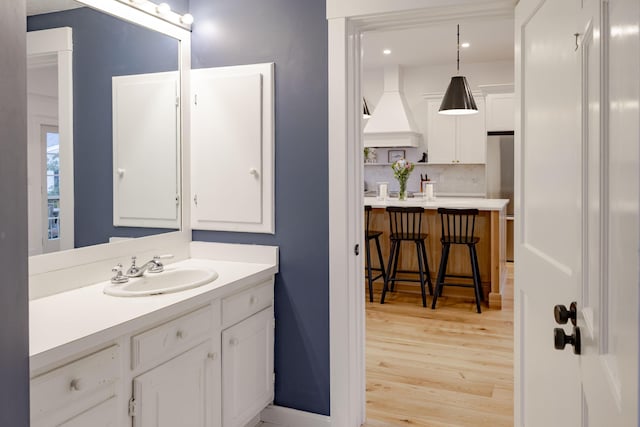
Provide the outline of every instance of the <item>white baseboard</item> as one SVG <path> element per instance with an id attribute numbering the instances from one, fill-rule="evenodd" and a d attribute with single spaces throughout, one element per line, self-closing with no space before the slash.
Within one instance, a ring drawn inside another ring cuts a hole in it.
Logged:
<path id="1" fill-rule="evenodd" d="M 281 427 L 329 427 L 331 424 L 330 417 L 321 415 L 278 406 L 270 405 L 261 412 L 261 421 Z"/>

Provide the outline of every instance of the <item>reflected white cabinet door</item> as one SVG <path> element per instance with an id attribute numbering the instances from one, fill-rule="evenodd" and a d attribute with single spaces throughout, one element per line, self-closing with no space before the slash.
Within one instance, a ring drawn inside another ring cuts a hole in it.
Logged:
<path id="1" fill-rule="evenodd" d="M 273 308 L 270 307 L 223 331 L 222 338 L 222 385 L 223 407 L 223 427 L 242 427 L 254 417 L 273 400 L 274 386 L 273 368 L 274 332 Z"/>
<path id="2" fill-rule="evenodd" d="M 217 360 L 213 351 L 212 343 L 208 341 L 134 379 L 133 385 L 134 389 L 135 410 L 133 427 L 214 427 L 214 415 L 212 410 L 213 388 L 212 364 Z"/>
<path id="3" fill-rule="evenodd" d="M 113 103 L 113 196 L 114 226 L 128 226 L 174 228 L 179 227 L 179 147 L 179 76 L 177 72 L 169 72 L 112 77 Z"/>
<path id="4" fill-rule="evenodd" d="M 259 64 L 257 65 L 194 70 L 192 74 L 193 99 L 192 120 L 191 174 L 192 178 L 192 228 L 197 229 L 257 232 L 273 232 L 273 96 L 273 64 Z"/>

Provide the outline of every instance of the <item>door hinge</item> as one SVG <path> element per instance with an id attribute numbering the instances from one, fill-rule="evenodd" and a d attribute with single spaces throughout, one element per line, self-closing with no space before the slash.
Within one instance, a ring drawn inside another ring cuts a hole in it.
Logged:
<path id="1" fill-rule="evenodd" d="M 196 207 L 198 206 L 198 198 L 197 194 L 195 195 L 194 196 L 193 200 Z"/>
<path id="2" fill-rule="evenodd" d="M 360 251 L 360 245 L 358 244 L 356 244 L 354 248 L 354 253 L 357 257 L 359 255 Z"/>
<path id="3" fill-rule="evenodd" d="M 198 96 L 196 93 L 194 96 L 194 105 L 196 105 L 197 107 L 198 103 Z"/>
<path id="4" fill-rule="evenodd" d="M 179 108 L 180 104 L 180 97 L 176 97 L 176 101 L 175 104 L 176 108 Z"/>
<path id="5" fill-rule="evenodd" d="M 176 205 L 177 206 L 181 205 L 180 204 L 180 195 L 177 194 L 175 197 Z"/>
<path id="6" fill-rule="evenodd" d="M 128 410 L 128 415 L 131 417 L 136 417 L 137 415 L 137 406 L 136 401 L 134 397 L 131 397 L 129 401 Z"/>

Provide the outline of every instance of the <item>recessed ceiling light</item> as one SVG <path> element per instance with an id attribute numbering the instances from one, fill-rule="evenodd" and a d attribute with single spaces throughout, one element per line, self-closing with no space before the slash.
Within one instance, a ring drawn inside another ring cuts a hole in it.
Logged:
<path id="1" fill-rule="evenodd" d="M 388 55 L 392 54 L 391 53 L 391 50 L 389 49 L 384 49 L 383 52 L 383 54 Z"/>
<path id="2" fill-rule="evenodd" d="M 470 47 L 470 43 L 468 42 L 463 42 L 461 45 L 462 48 L 466 48 Z"/>

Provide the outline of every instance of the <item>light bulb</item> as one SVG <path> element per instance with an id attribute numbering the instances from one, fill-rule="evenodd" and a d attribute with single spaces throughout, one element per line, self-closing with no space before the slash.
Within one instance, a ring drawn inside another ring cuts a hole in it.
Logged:
<path id="1" fill-rule="evenodd" d="M 170 5 L 166 3 L 160 3 L 156 8 L 156 12 L 159 14 L 166 14 L 170 12 L 171 10 Z"/>
<path id="2" fill-rule="evenodd" d="M 194 22 L 194 18 L 192 14 L 187 13 L 180 18 L 181 23 L 185 24 L 186 25 L 190 25 Z"/>
<path id="3" fill-rule="evenodd" d="M 390 49 L 384 49 L 383 52 L 383 54 L 388 55 L 390 55 L 392 53 Z"/>

